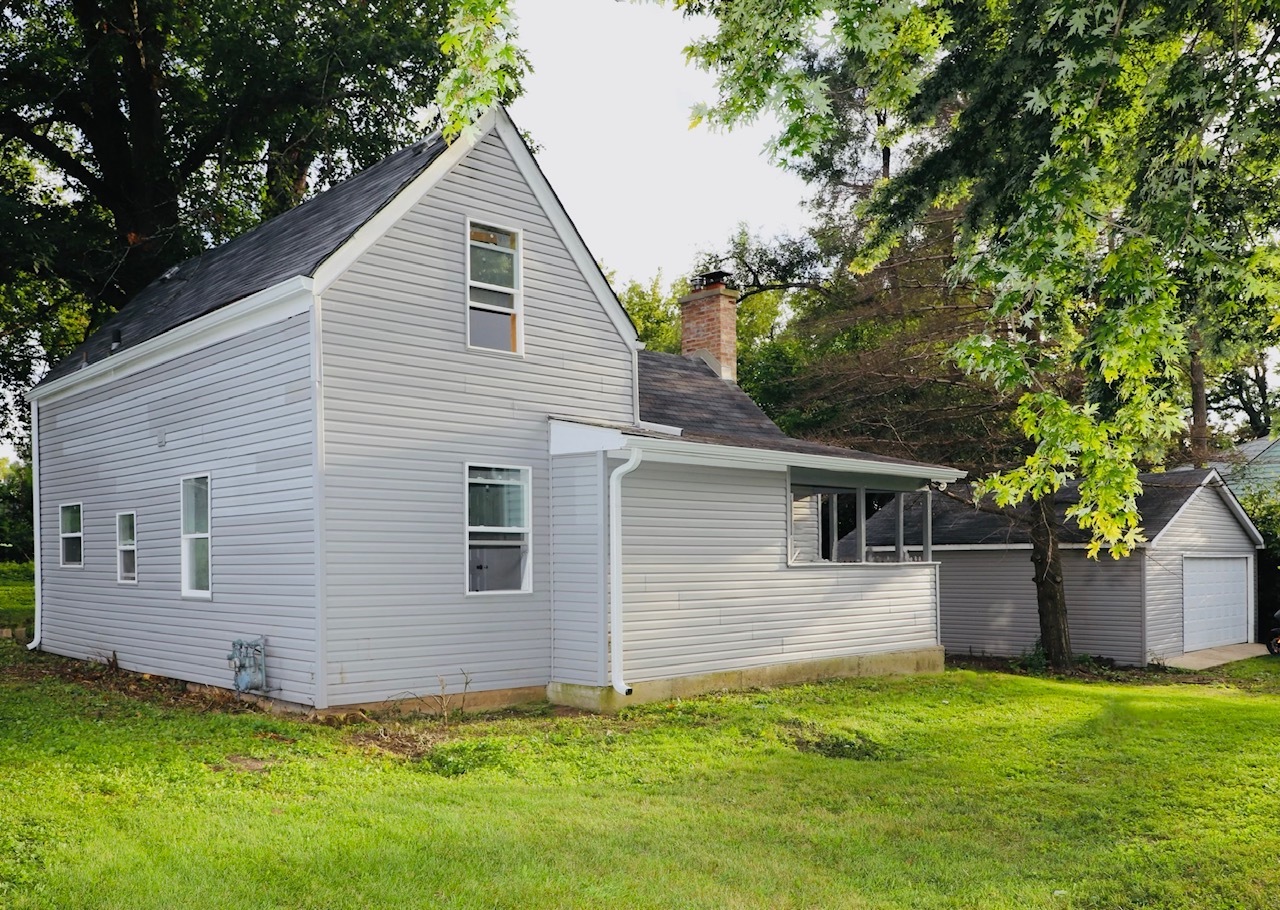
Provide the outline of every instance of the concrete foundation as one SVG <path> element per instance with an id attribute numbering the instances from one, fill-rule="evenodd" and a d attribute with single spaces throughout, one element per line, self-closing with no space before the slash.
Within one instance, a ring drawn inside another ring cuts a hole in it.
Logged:
<path id="1" fill-rule="evenodd" d="M 609 714 L 632 705 L 690 697 L 715 691 L 748 689 L 809 682 L 826 679 L 871 676 L 940 673 L 944 666 L 944 653 L 941 647 L 916 650 L 859 655 L 779 664 L 697 675 L 632 683 L 632 695 L 623 696 L 612 688 L 553 682 L 547 686 L 546 697 L 550 702 Z"/>

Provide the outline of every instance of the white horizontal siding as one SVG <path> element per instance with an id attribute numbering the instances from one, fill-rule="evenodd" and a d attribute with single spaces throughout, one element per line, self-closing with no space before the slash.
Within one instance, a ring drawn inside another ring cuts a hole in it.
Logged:
<path id="1" fill-rule="evenodd" d="M 233 639 L 267 636 L 268 681 L 275 695 L 292 702 L 313 703 L 316 665 L 312 413 L 309 315 L 302 315 L 206 348 L 91 391 L 40 406 L 40 453 L 42 560 L 42 646 L 55 653 L 82 658 L 116 658 L 126 668 L 225 687 L 232 683 L 225 656 Z M 212 475 L 212 601 L 180 597 L 180 477 L 205 471 Z M 59 567 L 58 506 L 83 501 L 85 563 L 82 569 Z M 138 584 L 121 586 L 116 580 L 115 514 L 136 511 Z"/>
<path id="2" fill-rule="evenodd" d="M 941 631 L 943 644 L 951 652 L 1015 656 L 1030 651 L 1039 635 L 1038 612 L 1030 549 L 992 550 L 971 551 L 955 550 L 934 551 L 941 564 Z M 1069 627 L 1073 650 L 1078 654 L 1101 655 L 1125 664 L 1143 664 L 1140 559 L 1133 557 L 1117 562 L 1105 557 L 1091 561 L 1080 550 L 1064 550 L 1062 560 Z"/>
<path id="3" fill-rule="evenodd" d="M 1147 648 L 1150 655 L 1158 658 L 1175 657 L 1183 653 L 1184 610 L 1183 555 L 1230 554 L 1251 555 L 1256 552 L 1253 541 L 1223 498 L 1225 494 L 1212 487 L 1202 487 L 1195 492 L 1181 511 L 1159 536 L 1158 545 L 1147 548 Z"/>
<path id="4" fill-rule="evenodd" d="M 627 422 L 633 420 L 633 356 L 517 169 L 501 139 L 491 134 L 324 294 L 321 322 L 325 431 L 325 554 L 330 704 L 344 704 L 438 691 L 440 675 L 457 692 L 465 670 L 474 691 L 545 684 L 552 674 L 551 470 L 546 419 L 551 414 Z M 533 481 L 532 593 L 465 596 L 464 463 L 529 466 Z M 523 230 L 525 357 L 467 350 L 464 260 L 466 218 Z"/>
<path id="5" fill-rule="evenodd" d="M 919 564 L 893 565 L 787 566 L 787 514 L 791 500 L 784 473 L 644 463 L 623 481 L 624 616 L 625 672 L 631 682 L 857 654 L 898 651 L 937 646 L 935 566 Z"/>
<path id="6" fill-rule="evenodd" d="M 553 650 L 552 681 L 600 686 L 605 684 L 605 569 L 608 559 L 604 534 L 604 481 L 602 456 L 598 454 L 559 456 L 552 459 L 552 540 Z"/>

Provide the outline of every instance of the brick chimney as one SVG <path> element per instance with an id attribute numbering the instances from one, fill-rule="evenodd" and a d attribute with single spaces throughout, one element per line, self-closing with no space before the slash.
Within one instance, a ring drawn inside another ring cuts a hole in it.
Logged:
<path id="1" fill-rule="evenodd" d="M 736 324 L 736 310 L 739 292 L 727 286 L 731 275 L 723 271 L 713 271 L 693 278 L 691 293 L 679 300 L 681 308 L 682 340 L 681 353 L 686 356 L 697 356 L 707 361 L 722 379 L 736 383 L 737 349 Z"/>

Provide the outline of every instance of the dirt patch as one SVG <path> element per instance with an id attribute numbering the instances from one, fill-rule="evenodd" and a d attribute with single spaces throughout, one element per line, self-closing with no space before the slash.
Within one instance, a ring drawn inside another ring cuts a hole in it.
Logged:
<path id="1" fill-rule="evenodd" d="M 1081 682 L 1099 682 L 1154 686 L 1167 685 L 1231 686 L 1239 688 L 1252 688 L 1249 680 L 1229 676 L 1212 670 L 1192 671 L 1155 663 L 1143 667 L 1120 667 L 1108 660 L 1097 658 L 1086 658 L 1073 668 L 1065 671 L 1048 670 L 1038 671 L 1027 668 L 1015 658 L 947 654 L 945 666 L 949 669 L 965 669 L 1041 678 L 1070 680 Z"/>
<path id="2" fill-rule="evenodd" d="M 210 687 L 193 687 L 182 681 L 156 675 L 133 672 L 119 668 L 114 654 L 99 661 L 80 661 L 42 653 L 23 650 L 0 655 L 0 671 L 6 678 L 31 683 L 56 682 L 76 684 L 102 692 L 108 692 L 168 706 L 178 706 L 201 711 L 216 711 L 228 713 L 244 713 L 261 711 L 258 706 L 244 702 L 229 691 Z"/>
<path id="3" fill-rule="evenodd" d="M 214 764 L 209 766 L 211 770 L 219 772 L 228 771 L 240 771 L 252 773 L 265 773 L 276 762 L 273 760 L 261 759 L 253 757 L 240 755 L 228 755 L 225 760 L 225 764 L 221 763 Z"/>
<path id="4" fill-rule="evenodd" d="M 348 742 L 359 747 L 375 749 L 387 753 L 414 760 L 420 759 L 440 744 L 454 738 L 454 732 L 442 728 L 426 729 L 398 728 L 381 727 L 374 731 L 364 730 L 352 733 L 347 738 Z"/>

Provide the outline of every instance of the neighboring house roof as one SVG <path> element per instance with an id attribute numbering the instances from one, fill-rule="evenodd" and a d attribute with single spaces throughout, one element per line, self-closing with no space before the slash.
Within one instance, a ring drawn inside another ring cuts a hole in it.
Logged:
<path id="1" fill-rule="evenodd" d="M 446 144 L 437 134 L 398 152 L 307 201 L 224 244 L 185 262 L 141 291 L 80 346 L 51 369 L 41 383 L 73 373 L 86 358 L 95 363 L 109 354 L 113 332 L 119 330 L 122 349 L 135 346 L 224 306 L 295 276 L 308 276 L 426 168 L 446 149 Z"/>
<path id="2" fill-rule="evenodd" d="M 706 362 L 698 358 L 642 350 L 638 352 L 640 416 L 644 422 L 682 428 L 681 438 L 690 441 L 797 453 L 839 457 L 912 467 L 939 467 L 901 459 L 890 458 L 841 447 L 795 439 L 787 436 L 741 388 L 717 375 Z"/>
<path id="3" fill-rule="evenodd" d="M 1211 466 L 1219 470 L 1229 485 L 1236 491 L 1245 492 L 1252 489 L 1273 487 L 1280 479 L 1280 440 L 1272 437 L 1262 437 L 1241 444 L 1230 450 L 1218 453 L 1219 461 L 1211 462 Z"/>
<path id="4" fill-rule="evenodd" d="M 1030 544 L 1030 536 L 1024 525 L 1005 515 L 985 512 L 943 494 L 934 494 L 932 540 L 934 546 L 1021 545 Z M 1256 532 L 1213 468 L 1138 475 L 1144 489 L 1137 502 L 1145 538 L 1151 542 L 1164 530 L 1196 491 L 1205 485 L 1219 489 L 1253 536 Z M 1078 483 L 1072 482 L 1059 492 L 1055 507 L 1061 543 L 1088 543 L 1091 535 L 1065 516 L 1067 509 L 1079 502 Z M 886 508 L 867 519 L 867 546 L 893 546 L 896 542 L 896 511 Z M 909 494 L 904 503 L 904 540 L 912 544 L 922 540 L 923 494 Z M 857 544 L 849 534 L 840 543 L 841 553 Z M 962 485 L 952 490 L 962 496 L 968 496 L 968 488 Z"/>

